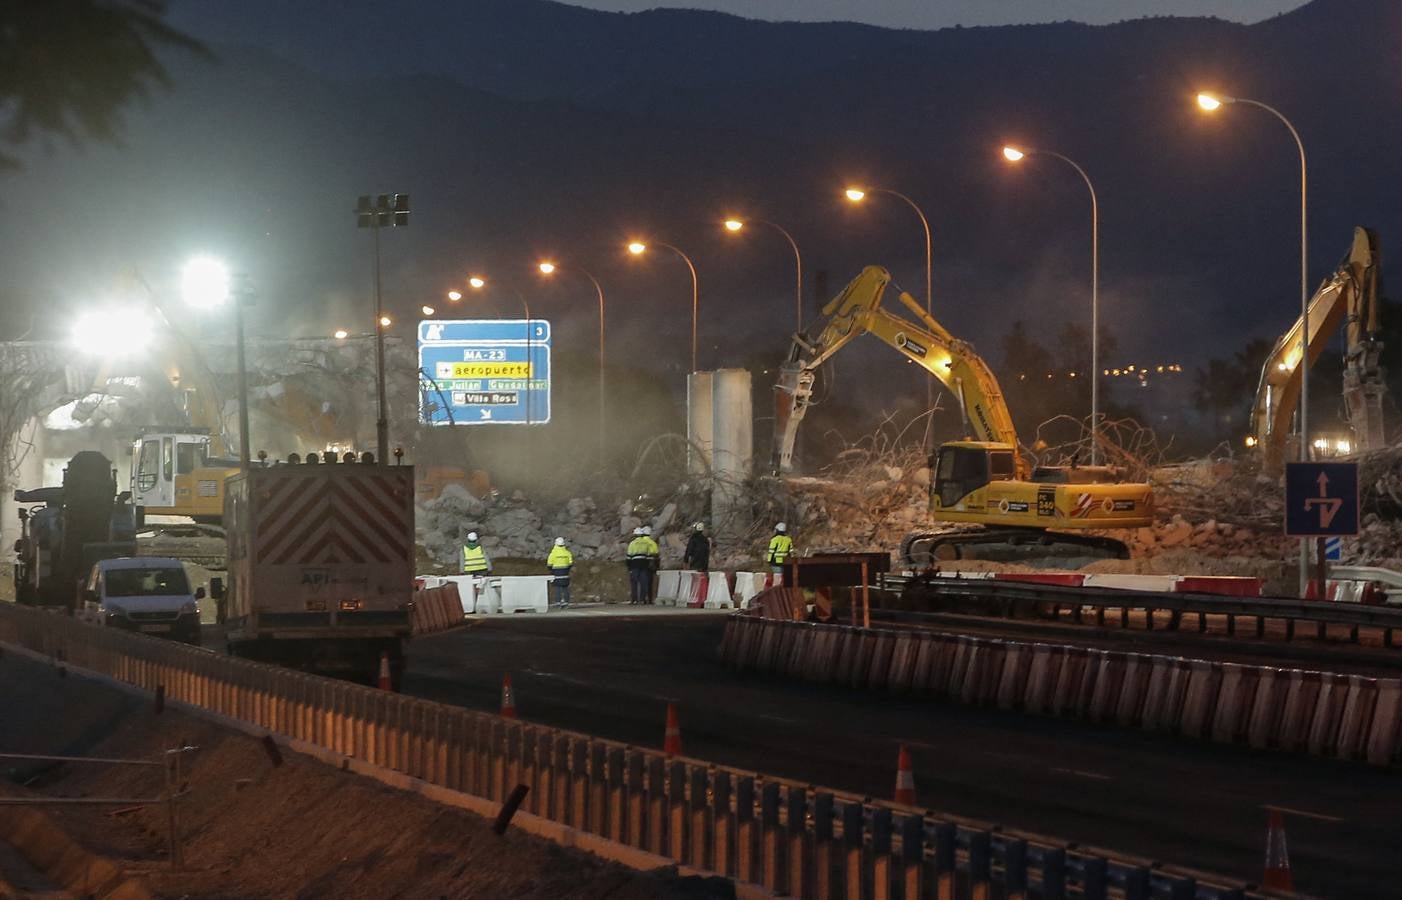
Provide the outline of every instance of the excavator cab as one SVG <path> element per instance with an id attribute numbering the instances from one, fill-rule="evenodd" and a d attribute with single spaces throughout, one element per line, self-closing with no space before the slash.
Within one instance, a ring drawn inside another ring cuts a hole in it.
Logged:
<path id="1" fill-rule="evenodd" d="M 969 441 L 945 443 L 937 453 L 933 473 L 932 491 L 938 498 L 940 508 L 954 507 L 962 500 L 993 481 L 1008 481 L 1016 478 L 1016 462 L 1013 448 L 1005 444 Z"/>
<path id="2" fill-rule="evenodd" d="M 212 459 L 209 453 L 211 438 L 207 432 L 196 429 L 146 429 L 134 441 L 131 480 L 131 489 L 138 516 L 142 520 L 146 515 L 183 516 L 202 523 L 217 523 L 222 519 L 224 479 L 238 470 L 234 461 Z"/>

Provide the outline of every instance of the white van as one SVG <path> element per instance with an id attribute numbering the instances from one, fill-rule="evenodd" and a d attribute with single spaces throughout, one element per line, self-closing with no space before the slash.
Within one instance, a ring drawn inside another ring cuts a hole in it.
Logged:
<path id="1" fill-rule="evenodd" d="M 164 557 L 127 557 L 99 561 L 93 566 L 83 592 L 85 611 L 97 624 L 171 638 L 196 645 L 200 644 L 200 613 L 198 602 L 206 595 L 203 587 L 192 592 L 183 566 L 178 559 Z"/>

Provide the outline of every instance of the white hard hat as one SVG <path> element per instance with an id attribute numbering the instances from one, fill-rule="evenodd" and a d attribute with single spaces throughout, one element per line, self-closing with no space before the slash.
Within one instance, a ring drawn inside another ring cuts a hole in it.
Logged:
<path id="1" fill-rule="evenodd" d="M 640 526 L 634 528 L 633 532 L 632 532 L 634 536 L 642 536 L 644 533 L 643 528 Z"/>
<path id="2" fill-rule="evenodd" d="M 477 532 L 473 531 L 468 533 L 467 538 L 468 542 L 475 542 L 478 540 L 478 536 Z"/>
<path id="3" fill-rule="evenodd" d="M 562 537 L 556 537 L 554 542 L 556 546 L 565 546 L 566 540 Z"/>
<path id="4" fill-rule="evenodd" d="M 782 533 L 787 531 L 787 525 L 783 522 L 779 522 L 775 527 L 776 532 Z"/>
<path id="5" fill-rule="evenodd" d="M 694 527 L 696 531 L 703 531 L 705 526 L 703 522 L 696 522 Z"/>
<path id="6" fill-rule="evenodd" d="M 649 536 L 652 534 L 652 530 L 651 526 L 643 526 L 642 532 L 645 536 Z"/>

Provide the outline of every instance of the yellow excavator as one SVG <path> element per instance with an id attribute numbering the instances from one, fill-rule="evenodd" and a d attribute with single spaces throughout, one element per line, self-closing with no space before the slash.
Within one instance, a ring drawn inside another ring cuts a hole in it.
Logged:
<path id="1" fill-rule="evenodd" d="M 880 304 L 891 279 L 885 268 L 869 266 L 823 309 L 824 325 L 813 341 L 797 334 L 776 386 L 776 435 L 773 466 L 780 475 L 791 471 L 796 432 L 811 400 L 816 370 L 839 350 L 863 334 L 871 334 L 940 380 L 958 401 L 967 439 L 943 444 L 932 459 L 929 510 L 934 521 L 980 525 L 980 529 L 912 534 L 904 540 L 900 554 L 907 564 L 924 568 L 934 561 L 976 555 L 976 548 L 997 545 L 1018 547 L 1021 555 L 1037 555 L 1057 544 L 1079 554 L 1128 558 L 1125 543 L 1089 531 L 1146 526 L 1152 521 L 1152 493 L 1148 484 L 1119 482 L 1115 470 L 1104 466 L 1034 466 L 1021 452 L 1011 416 L 993 372 L 968 343 L 958 339 L 927 314 L 909 294 L 900 291 L 898 298 L 913 319 L 884 310 Z"/>
<path id="2" fill-rule="evenodd" d="M 139 523 L 147 516 L 186 517 L 201 525 L 218 525 L 222 522 L 225 480 L 238 471 L 238 460 L 234 456 L 211 373 L 199 355 L 194 342 L 167 316 L 169 336 L 164 373 L 176 395 L 176 406 L 185 423 L 143 428 L 132 442 L 131 489 Z"/>
<path id="3" fill-rule="evenodd" d="M 1354 435 L 1348 452 L 1374 451 L 1385 446 L 1382 401 L 1385 388 L 1380 361 L 1383 345 L 1378 338 L 1381 308 L 1380 285 L 1381 257 L 1377 234 L 1370 229 L 1356 226 L 1350 248 L 1332 275 L 1323 282 L 1309 302 L 1309 355 L 1312 366 L 1343 322 L 1346 340 L 1343 392 L 1347 417 Z M 1298 317 L 1290 329 L 1278 339 L 1264 365 L 1253 405 L 1246 445 L 1258 452 L 1263 472 L 1279 474 L 1291 448 L 1290 428 L 1300 397 L 1301 321 Z"/>

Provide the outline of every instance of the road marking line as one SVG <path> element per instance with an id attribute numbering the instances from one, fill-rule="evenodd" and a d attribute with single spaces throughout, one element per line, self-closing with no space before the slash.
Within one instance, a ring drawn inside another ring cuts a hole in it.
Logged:
<path id="1" fill-rule="evenodd" d="M 794 724 L 796 720 L 780 716 L 769 714 L 753 713 L 751 717 L 773 721 L 785 724 Z"/>
<path id="2" fill-rule="evenodd" d="M 1277 805 L 1263 804 L 1261 808 L 1274 811 L 1332 823 L 1342 823 L 1347 821 L 1345 818 L 1282 806 Z"/>
<path id="3" fill-rule="evenodd" d="M 1072 775 L 1098 781 L 1114 781 L 1113 777 L 1099 773 L 1063 768 L 1051 768 L 1050 771 L 1054 773 Z"/>

